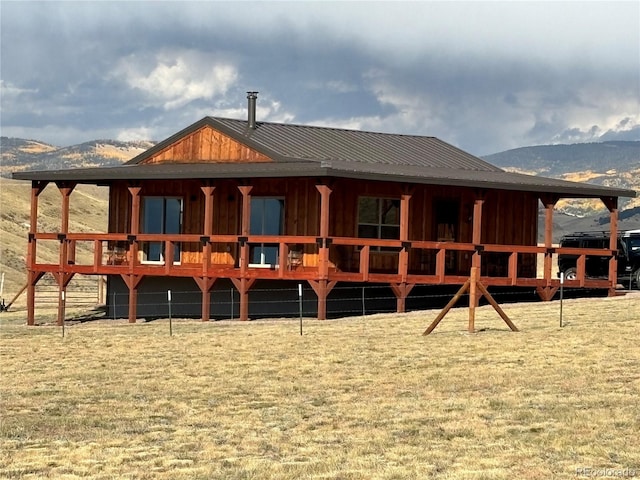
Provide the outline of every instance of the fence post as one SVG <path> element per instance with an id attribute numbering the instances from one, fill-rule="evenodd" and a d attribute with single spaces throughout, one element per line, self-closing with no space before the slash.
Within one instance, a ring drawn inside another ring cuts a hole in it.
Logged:
<path id="1" fill-rule="evenodd" d="M 168 309 L 169 319 L 169 326 L 170 336 L 172 336 L 172 306 L 171 289 L 167 290 Z"/>

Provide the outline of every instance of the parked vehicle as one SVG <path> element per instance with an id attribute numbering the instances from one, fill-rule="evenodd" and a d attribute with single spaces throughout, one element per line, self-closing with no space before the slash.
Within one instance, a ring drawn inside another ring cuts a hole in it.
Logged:
<path id="1" fill-rule="evenodd" d="M 617 240 L 618 260 L 618 281 L 624 285 L 633 285 L 640 290 L 640 230 L 619 231 Z M 575 248 L 606 249 L 610 248 L 610 232 L 577 232 L 563 237 L 560 242 L 560 247 Z M 587 277 L 608 277 L 609 256 L 586 255 L 585 272 Z M 558 258 L 559 271 L 564 273 L 565 280 L 575 280 L 577 273 L 577 263 L 578 255 L 560 254 Z"/>

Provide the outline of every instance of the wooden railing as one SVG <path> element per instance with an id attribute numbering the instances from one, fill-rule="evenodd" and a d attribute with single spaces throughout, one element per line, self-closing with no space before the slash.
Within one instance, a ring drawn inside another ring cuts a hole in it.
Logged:
<path id="1" fill-rule="evenodd" d="M 463 284 L 469 276 L 464 272 L 447 274 L 446 263 L 447 252 L 479 253 L 481 257 L 487 254 L 503 254 L 508 258 L 505 274 L 496 276 L 482 275 L 484 285 L 523 286 L 557 286 L 560 279 L 552 277 L 552 264 L 554 255 L 565 254 L 577 257 L 577 280 L 565 281 L 567 287 L 583 287 L 608 288 L 615 279 L 594 279 L 586 277 L 586 260 L 587 256 L 614 257 L 616 251 L 608 249 L 550 248 L 534 246 L 422 241 L 408 241 L 337 237 L 320 238 L 307 236 L 223 235 L 176 234 L 172 235 L 155 234 L 91 233 L 36 233 L 29 236 L 30 242 L 55 241 L 60 243 L 60 260 L 56 263 L 38 262 L 35 253 L 29 269 L 41 272 L 63 272 L 89 274 L 125 274 L 240 278 L 321 279 L 357 282 L 436 284 Z M 212 250 L 207 245 L 226 245 L 234 252 L 233 263 L 219 264 L 204 260 L 196 263 L 165 261 L 151 263 L 141 260 L 138 255 L 144 242 L 159 242 L 163 244 L 164 257 L 172 259 L 177 246 L 184 253 L 183 245 L 200 246 L 193 253 L 205 260 Z M 255 268 L 249 265 L 250 245 L 266 244 L 278 247 L 278 263 L 267 268 Z M 545 264 L 542 278 L 519 275 L 520 255 L 545 255 Z M 329 253 L 332 246 L 354 247 L 358 254 L 355 258 L 356 268 L 342 269 L 334 262 Z M 371 256 L 378 249 L 398 257 L 396 271 L 376 272 L 371 269 Z M 435 257 L 435 268 L 416 272 L 409 269 L 409 252 L 421 250 Z M 82 262 L 77 253 L 79 244 L 85 244 L 84 251 L 90 251 L 90 261 Z M 312 262 L 298 256 L 301 250 Z M 32 245 L 33 252 L 37 252 L 37 245 Z"/>

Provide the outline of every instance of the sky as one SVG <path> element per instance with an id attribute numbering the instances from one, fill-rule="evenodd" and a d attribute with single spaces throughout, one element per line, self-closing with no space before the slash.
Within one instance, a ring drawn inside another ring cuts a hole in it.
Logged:
<path id="1" fill-rule="evenodd" d="M 434 136 L 476 155 L 485 155 L 523 146 L 613 140 L 640 140 L 640 1 L 539 1 L 535 2 L 433 1 L 276 2 L 158 1 L 41 2 L 0 0 L 0 129 L 3 136 L 37 139 L 60 147 L 100 139 L 160 141 L 208 115 L 246 119 L 246 91 L 259 91 L 257 120 L 407 134 Z"/>

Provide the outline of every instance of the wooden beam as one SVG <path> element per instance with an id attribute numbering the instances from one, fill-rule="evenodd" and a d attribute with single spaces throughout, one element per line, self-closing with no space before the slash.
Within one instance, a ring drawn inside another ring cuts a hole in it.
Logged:
<path id="1" fill-rule="evenodd" d="M 477 287 L 483 295 L 509 327 L 512 331 L 516 332 L 519 331 L 515 324 L 513 323 L 495 300 L 481 282 L 477 282 Z"/>
<path id="2" fill-rule="evenodd" d="M 471 281 L 470 279 L 465 282 L 454 296 L 432 322 L 429 326 L 423 333 L 423 335 L 427 335 L 431 333 L 437 326 L 450 310 L 468 290 L 470 286 Z"/>

